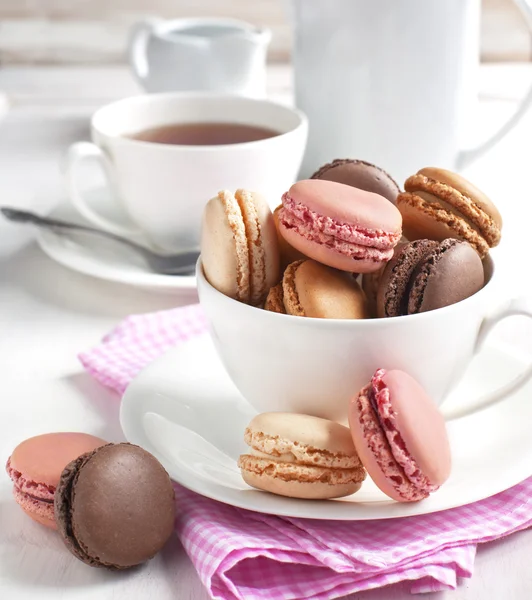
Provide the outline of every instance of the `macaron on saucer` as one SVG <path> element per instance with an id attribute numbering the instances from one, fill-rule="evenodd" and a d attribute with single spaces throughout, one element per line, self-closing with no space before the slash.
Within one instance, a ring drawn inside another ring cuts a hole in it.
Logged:
<path id="1" fill-rule="evenodd" d="M 464 418 L 447 422 L 452 461 L 452 472 L 445 485 L 420 502 L 397 502 L 389 498 L 367 477 L 354 495 L 332 500 L 306 500 L 282 497 L 251 488 L 243 481 L 238 464 L 238 458 L 249 450 L 243 434 L 257 412 L 238 393 L 220 361 L 209 336 L 203 335 L 178 346 L 146 368 L 128 387 L 121 406 L 121 425 L 128 441 L 142 446 L 160 461 L 174 480 L 197 493 L 239 507 L 262 512 L 294 517 L 347 520 L 383 519 L 431 513 L 475 502 L 509 488 L 529 476 L 532 462 L 532 447 L 529 441 L 529 423 L 532 418 L 532 380 L 501 403 Z M 452 411 L 464 397 L 474 398 L 513 378 L 528 362 L 495 342 L 489 342 L 482 354 L 473 360 L 466 376 L 443 406 L 443 412 Z"/>

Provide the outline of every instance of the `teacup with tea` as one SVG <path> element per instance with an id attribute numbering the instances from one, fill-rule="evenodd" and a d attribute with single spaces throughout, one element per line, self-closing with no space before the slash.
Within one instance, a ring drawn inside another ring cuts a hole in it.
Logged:
<path id="1" fill-rule="evenodd" d="M 274 206 L 285 190 L 296 179 L 301 163 L 307 136 L 307 119 L 299 110 L 269 101 L 243 97 L 194 92 L 133 96 L 98 109 L 91 121 L 92 142 L 79 142 L 71 146 L 67 154 L 66 175 L 70 199 L 78 211 L 93 224 L 118 235 L 144 234 L 156 248 L 171 252 L 198 248 L 202 209 L 214 190 L 242 188 L 261 190 Z M 80 188 L 78 166 L 89 158 L 96 159 L 104 170 L 113 198 L 120 204 L 134 224 L 134 228 L 112 221 L 96 211 Z"/>

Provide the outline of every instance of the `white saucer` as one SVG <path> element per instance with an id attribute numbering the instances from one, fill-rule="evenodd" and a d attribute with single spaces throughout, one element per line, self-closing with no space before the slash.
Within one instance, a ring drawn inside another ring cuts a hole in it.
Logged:
<path id="1" fill-rule="evenodd" d="M 37 234 L 37 241 L 42 250 L 51 258 L 64 266 L 79 272 L 102 279 L 157 291 L 168 292 L 193 292 L 196 288 L 196 276 L 170 276 L 152 272 L 140 256 L 126 247 L 97 236 L 70 233 L 66 234 L 57 234 L 51 230 L 40 229 Z M 126 218 L 109 198 L 109 191 L 104 187 L 96 187 L 84 192 L 97 211 L 117 222 L 125 222 Z M 66 202 L 56 208 L 49 216 L 68 221 L 90 225 Z M 140 236 L 134 240 L 146 243 Z"/>
<path id="2" fill-rule="evenodd" d="M 249 488 L 242 480 L 235 461 L 246 447 L 243 441 L 244 429 L 256 411 L 242 398 L 228 377 L 208 336 L 203 335 L 175 348 L 149 366 L 128 387 L 121 406 L 121 424 L 126 438 L 153 453 L 162 463 L 175 481 L 200 494 L 242 508 L 291 517 L 350 520 L 383 519 L 435 512 L 467 504 L 491 496 L 516 484 L 532 474 L 532 441 L 530 437 L 532 382 L 499 404 L 468 417 L 448 423 L 453 459 L 452 475 L 443 487 L 428 499 L 418 503 L 404 504 L 388 500 L 368 478 L 358 493 L 348 498 L 323 501 L 306 501 L 281 497 Z M 524 369 L 525 362 L 500 347 L 489 347 L 473 362 L 464 380 L 448 402 L 475 397 L 511 379 Z"/>

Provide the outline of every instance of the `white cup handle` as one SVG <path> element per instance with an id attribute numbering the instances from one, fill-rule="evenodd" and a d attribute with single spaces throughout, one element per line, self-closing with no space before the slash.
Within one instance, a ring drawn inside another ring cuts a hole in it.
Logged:
<path id="1" fill-rule="evenodd" d="M 128 52 L 129 62 L 133 72 L 140 83 L 143 84 L 149 74 L 149 63 L 147 55 L 147 49 L 150 36 L 151 36 L 161 22 L 161 20 L 156 18 L 148 18 L 133 25 L 129 38 L 128 47 Z"/>
<path id="2" fill-rule="evenodd" d="M 521 120 L 528 111 L 532 105 L 532 85 L 531 85 L 514 112 L 506 122 L 493 134 L 485 141 L 476 147 L 471 149 L 464 150 L 459 153 L 457 163 L 459 169 L 463 169 L 475 161 L 500 142 Z M 532 0 L 513 0 L 522 13 L 531 34 L 532 34 Z"/>
<path id="3" fill-rule="evenodd" d="M 109 157 L 95 144 L 88 142 L 78 142 L 69 147 L 67 152 L 65 170 L 66 181 L 69 198 L 76 209 L 83 217 L 96 226 L 107 231 L 120 236 L 130 236 L 140 234 L 140 229 L 121 225 L 101 215 L 93 209 L 80 190 L 77 183 L 77 170 L 82 161 L 91 160 L 96 161 L 102 169 L 106 177 L 109 189 L 112 191 L 114 188 L 110 180 L 113 167 Z"/>
<path id="4" fill-rule="evenodd" d="M 511 381 L 501 386 L 501 387 L 478 398 L 473 402 L 446 412 L 443 406 L 442 411 L 446 421 L 449 421 L 467 416 L 493 405 L 501 401 L 527 383 L 532 376 L 532 364 Z M 475 350 L 475 354 L 479 353 L 482 349 L 486 340 L 495 326 L 501 321 L 509 317 L 520 315 L 525 316 L 532 319 L 532 312 L 529 301 L 524 298 L 517 298 L 508 302 L 492 315 L 484 319 L 479 329 L 476 342 Z"/>

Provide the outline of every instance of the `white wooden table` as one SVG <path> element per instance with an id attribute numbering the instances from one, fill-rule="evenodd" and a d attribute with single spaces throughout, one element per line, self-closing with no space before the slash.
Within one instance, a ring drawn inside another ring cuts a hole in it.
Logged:
<path id="1" fill-rule="evenodd" d="M 179 298 L 149 293 L 83 276 L 59 266 L 43 255 L 33 241 L 33 231 L 0 222 L 0 461 L 5 461 L 15 445 L 22 439 L 43 432 L 62 430 L 82 430 L 113 441 L 123 440 L 118 421 L 119 399 L 95 383 L 80 367 L 75 354 L 94 345 L 116 323 L 128 314 L 170 308 L 180 303 Z M 102 103 L 139 91 L 125 69 L 117 68 L 0 69 L 0 90 L 7 92 L 11 108 L 7 116 L 0 116 L 0 203 L 29 207 L 45 212 L 64 196 L 57 162 L 68 143 L 88 137 L 88 115 Z M 10 481 L 4 472 L 0 476 L 0 599 L 13 600 L 29 598 L 87 600 L 188 599 L 201 600 L 208 597 L 177 539 L 144 568 L 129 573 L 117 574 L 89 568 L 73 558 L 63 547 L 57 535 L 31 522 L 13 502 Z M 504 254 L 508 266 L 509 294 L 530 291 L 530 268 L 527 260 L 532 207 L 530 158 L 532 154 L 532 115 L 485 158 L 467 173 L 494 198 L 506 218 Z M 431 599 L 480 600 L 500 599 L 529 600 L 532 596 L 532 572 L 529 565 L 532 552 L 532 530 L 479 548 L 474 578 L 463 582 L 456 593 L 430 594 Z M 507 114 L 532 76 L 532 66 L 497 66 L 482 69 L 481 129 L 488 130 Z M 287 100 L 289 90 L 289 73 L 285 67 L 270 69 L 270 91 L 275 98 Z M 407 586 L 358 594 L 357 600 L 408 599 Z M 524 351 L 531 349 L 529 330 L 509 327 L 505 335 L 521 344 Z"/>

